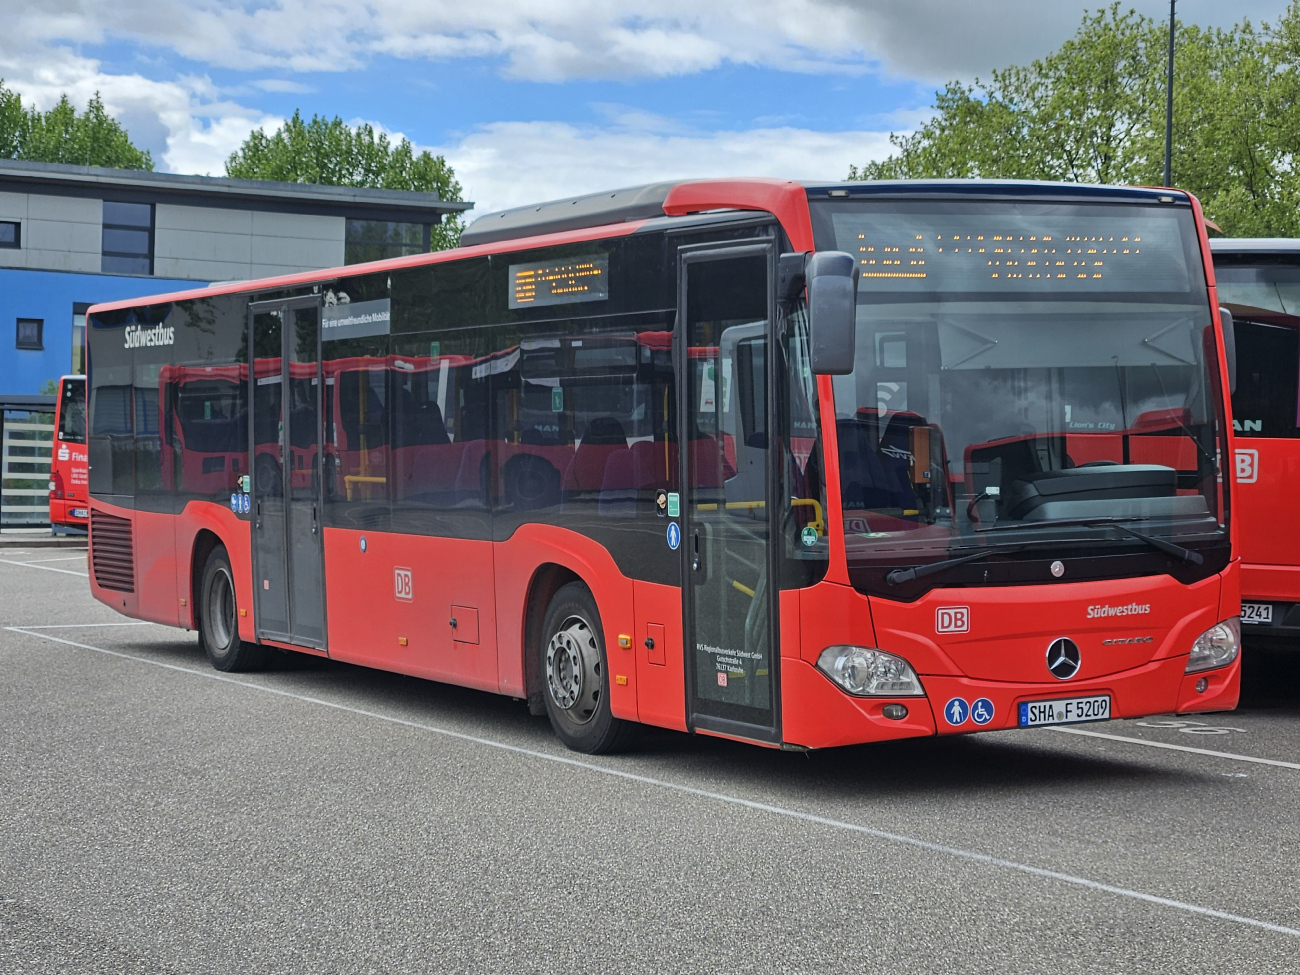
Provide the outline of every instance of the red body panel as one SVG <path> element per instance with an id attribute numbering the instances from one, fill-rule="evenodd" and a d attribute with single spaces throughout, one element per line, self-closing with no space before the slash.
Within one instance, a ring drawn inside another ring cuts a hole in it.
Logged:
<path id="1" fill-rule="evenodd" d="M 633 581 L 635 622 L 631 651 L 635 655 L 638 690 L 638 712 L 642 722 L 683 731 L 687 728 L 684 697 L 685 683 L 682 630 L 682 602 L 680 588 L 641 581 Z M 653 647 L 645 645 L 647 639 L 653 640 Z"/>
<path id="2" fill-rule="evenodd" d="M 493 545 L 489 542 L 327 528 L 324 533 L 326 595 L 329 653 L 333 659 L 495 691 L 499 687 L 493 593 Z M 409 569 L 411 580 L 410 598 L 399 598 L 395 591 L 395 568 Z M 468 609 L 477 612 L 477 634 L 472 633 Z M 449 622 L 455 614 L 459 625 L 454 630 Z M 366 537 L 366 550 L 362 552 L 359 539 Z"/>
<path id="3" fill-rule="evenodd" d="M 1300 484 L 1300 439 L 1238 438 L 1236 446 L 1237 465 L 1235 513 L 1241 524 L 1242 598 L 1300 603 L 1300 557 L 1297 553 L 1297 541 L 1300 537 L 1300 506 L 1296 502 L 1295 485 Z"/>

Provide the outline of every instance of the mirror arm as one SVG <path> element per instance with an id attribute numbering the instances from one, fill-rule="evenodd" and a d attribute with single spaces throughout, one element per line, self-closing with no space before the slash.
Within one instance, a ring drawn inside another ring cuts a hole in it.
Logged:
<path id="1" fill-rule="evenodd" d="M 779 300 L 794 301 L 801 297 L 806 285 L 805 268 L 809 252 L 792 252 L 779 255 L 777 274 L 777 296 Z"/>
<path id="2" fill-rule="evenodd" d="M 1220 307 L 1219 312 L 1223 337 L 1223 341 L 1228 373 L 1229 394 L 1235 394 L 1237 387 L 1237 360 L 1235 338 L 1235 327 L 1232 314 L 1227 308 Z"/>

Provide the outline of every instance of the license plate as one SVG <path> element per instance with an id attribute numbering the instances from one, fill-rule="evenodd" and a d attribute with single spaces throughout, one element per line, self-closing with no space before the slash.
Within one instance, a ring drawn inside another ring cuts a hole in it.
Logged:
<path id="1" fill-rule="evenodd" d="M 1108 720 L 1110 716 L 1110 695 L 1091 696 L 1039 701 L 1021 702 L 1019 706 L 1019 727 L 1029 727 Z"/>
<path id="2" fill-rule="evenodd" d="M 74 508 L 71 512 L 72 517 L 84 519 L 88 517 L 88 510 L 85 508 Z"/>
<path id="3" fill-rule="evenodd" d="M 1273 608 L 1271 603 L 1242 603 L 1241 619 L 1243 623 L 1271 624 Z"/>

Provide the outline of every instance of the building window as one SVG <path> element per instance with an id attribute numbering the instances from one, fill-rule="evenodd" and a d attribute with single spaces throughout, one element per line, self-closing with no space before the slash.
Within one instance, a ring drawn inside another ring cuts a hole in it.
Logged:
<path id="1" fill-rule="evenodd" d="M 152 275 L 153 242 L 153 205 L 144 204 L 103 201 L 101 270 L 106 273 Z"/>
<path id="2" fill-rule="evenodd" d="M 353 264 L 425 253 L 430 249 L 430 224 L 369 220 L 347 219 L 346 224 L 345 251 L 345 264 Z"/>
<path id="3" fill-rule="evenodd" d="M 43 350 L 43 319 L 18 318 L 16 324 L 16 348 L 20 350 Z"/>
<path id="4" fill-rule="evenodd" d="M 17 248 L 21 247 L 21 224 L 16 221 L 0 221 L 0 248 Z"/>
<path id="5" fill-rule="evenodd" d="M 90 305 L 86 303 L 74 303 L 73 310 L 71 361 L 71 373 L 77 375 L 84 374 L 84 354 L 86 314 Z"/>

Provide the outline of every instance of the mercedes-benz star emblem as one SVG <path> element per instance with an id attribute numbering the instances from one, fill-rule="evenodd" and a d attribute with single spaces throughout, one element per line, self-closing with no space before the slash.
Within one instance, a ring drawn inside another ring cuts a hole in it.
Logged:
<path id="1" fill-rule="evenodd" d="M 1081 662 L 1081 655 L 1078 646 L 1071 640 L 1067 638 L 1058 638 L 1049 645 L 1046 656 L 1047 666 L 1052 675 L 1061 680 L 1068 680 L 1078 672 Z"/>

